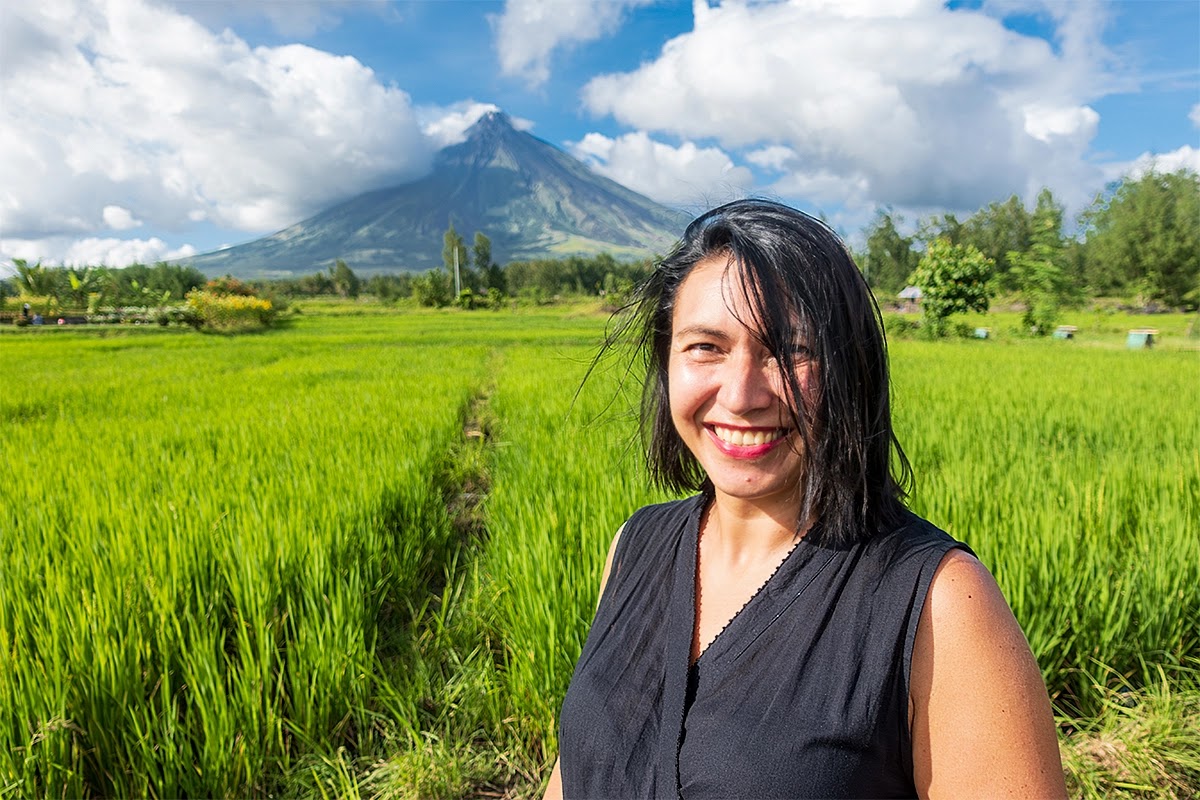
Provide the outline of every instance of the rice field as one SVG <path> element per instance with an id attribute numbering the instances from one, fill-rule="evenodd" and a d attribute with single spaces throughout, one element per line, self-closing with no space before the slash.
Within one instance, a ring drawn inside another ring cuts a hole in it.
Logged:
<path id="1" fill-rule="evenodd" d="M 595 605 L 598 576 L 611 535 L 633 508 L 650 501 L 628 410 L 636 380 L 608 361 L 578 390 L 605 324 L 599 314 L 527 311 L 307 316 L 269 333 L 227 338 L 174 330 L 58 331 L 0 335 L 0 644 L 0 796 L 455 796 L 478 792 L 533 794 L 556 751 L 555 716 Z M 912 506 L 972 546 L 995 574 L 1022 623 L 1062 714 L 1098 714 L 1105 684 L 1150 685 L 1160 670 L 1196 668 L 1200 648 L 1200 355 L 1172 346 L 1142 353 L 1053 342 L 895 342 L 892 346 L 897 425 L 919 478 Z"/>

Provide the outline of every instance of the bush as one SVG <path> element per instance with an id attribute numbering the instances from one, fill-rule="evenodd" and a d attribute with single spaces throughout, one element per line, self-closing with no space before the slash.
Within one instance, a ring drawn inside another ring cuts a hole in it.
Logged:
<path id="1" fill-rule="evenodd" d="M 908 316 L 897 314 L 885 314 L 883 318 L 884 328 L 887 336 L 892 339 L 904 339 L 911 338 L 916 335 L 920 327 L 919 321 Z"/>
<path id="2" fill-rule="evenodd" d="M 269 327 L 275 321 L 276 309 L 270 300 L 242 295 L 219 295 L 206 290 L 195 290 L 187 294 L 187 305 L 194 317 L 194 323 L 199 328 L 223 332 L 239 332 Z"/>

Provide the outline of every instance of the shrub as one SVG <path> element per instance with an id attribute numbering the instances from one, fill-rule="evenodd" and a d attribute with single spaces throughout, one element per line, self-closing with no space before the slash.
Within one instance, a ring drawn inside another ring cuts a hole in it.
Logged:
<path id="1" fill-rule="evenodd" d="M 206 290 L 194 290 L 187 295 L 187 304 L 193 316 L 195 325 L 199 328 L 223 332 L 239 332 L 269 327 L 274 321 L 277 312 L 270 300 L 245 295 L 219 295 Z"/>

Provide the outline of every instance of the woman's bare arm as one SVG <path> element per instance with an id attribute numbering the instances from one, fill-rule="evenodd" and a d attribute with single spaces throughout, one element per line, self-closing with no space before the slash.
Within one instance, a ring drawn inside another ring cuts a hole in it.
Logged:
<path id="1" fill-rule="evenodd" d="M 561 778 L 560 760 L 556 760 L 550 777 L 543 795 L 543 800 L 563 800 L 563 790 Z"/>
<path id="2" fill-rule="evenodd" d="M 945 557 L 936 572 L 918 626 L 910 675 L 914 776 L 920 797 L 1064 798 L 1066 791 L 1052 713 L 1044 683 L 1022 631 L 990 573 L 972 555 L 955 549 Z"/>

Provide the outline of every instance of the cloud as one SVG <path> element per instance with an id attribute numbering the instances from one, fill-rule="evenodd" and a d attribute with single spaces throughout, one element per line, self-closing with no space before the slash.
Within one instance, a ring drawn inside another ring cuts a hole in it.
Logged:
<path id="1" fill-rule="evenodd" d="M 648 4 L 654 0 L 535 0 L 507 0 L 503 12 L 492 19 L 501 71 L 504 75 L 524 77 L 531 86 L 539 86 L 549 78 L 549 57 L 558 48 L 599 39 L 614 32 L 620 25 L 628 9 Z"/>
<path id="2" fill-rule="evenodd" d="M 502 110 L 494 104 L 466 100 L 447 106 L 428 106 L 417 109 L 417 116 L 421 123 L 421 130 L 435 148 L 439 149 L 465 141 L 467 130 L 485 114 Z M 519 130 L 530 130 L 534 127 L 531 121 L 519 118 L 510 118 L 514 127 Z"/>
<path id="3" fill-rule="evenodd" d="M 5 46 L 17 39 L 15 51 L 6 54 L 0 77 L 5 112 L 0 121 L 0 229 L 10 241 L 57 241 L 63 235 L 82 237 L 140 222 L 157 230 L 181 230 L 201 219 L 252 233 L 282 227 L 354 193 L 417 178 L 428 169 L 433 148 L 421 132 L 408 96 L 397 88 L 381 84 L 373 72 L 351 56 L 336 56 L 302 45 L 253 48 L 228 30 L 217 34 L 173 10 L 138 0 L 22 3 L 5 11 Z M 132 246 L 154 251 L 154 238 Z M 88 246 L 103 249 L 103 239 L 88 239 Z"/>
<path id="4" fill-rule="evenodd" d="M 106 205 L 102 212 L 102 217 L 106 226 L 114 230 L 126 230 L 141 226 L 143 223 L 139 220 L 135 219 L 129 210 L 120 206 L 112 205 Z"/>
<path id="5" fill-rule="evenodd" d="M 1200 173 L 1200 149 L 1185 145 L 1171 152 L 1159 154 L 1145 153 L 1132 161 L 1109 165 L 1109 177 L 1114 180 L 1127 175 L 1136 180 L 1152 170 L 1159 173 L 1170 173 L 1185 169 Z"/>
<path id="6" fill-rule="evenodd" d="M 730 195 L 741 195 L 754 181 L 749 169 L 737 165 L 719 148 L 700 148 L 690 141 L 676 147 L 653 140 L 643 132 L 634 132 L 613 139 L 597 133 L 589 133 L 581 141 L 567 144 L 570 152 L 590 165 L 598 173 L 662 203 L 707 205 L 714 197 L 725 198 Z"/>
<path id="7" fill-rule="evenodd" d="M 321 31 L 336 29 L 341 23 L 340 10 L 352 4 L 361 7 L 391 11 L 385 3 L 364 4 L 356 0 L 288 0 L 284 2 L 246 2 L 242 0 L 171 0 L 170 6 L 216 30 L 236 26 L 238 22 L 265 19 L 274 31 L 282 36 L 292 38 L 304 38 Z"/>
<path id="8" fill-rule="evenodd" d="M 1200 103 L 1198 103 L 1192 107 L 1189 117 L 1195 127 L 1200 128 Z"/>
<path id="9" fill-rule="evenodd" d="M 146 239 L 121 239 L 110 237 L 88 237 L 80 239 L 71 239 L 67 237 L 53 237 L 39 240 L 0 239 L 0 258 L 6 261 L 19 258 L 32 262 L 60 265 L 101 265 L 121 267 L 136 263 L 151 264 L 160 261 L 186 258 L 196 254 L 196 249 L 188 243 L 174 249 L 157 236 Z M 58 254 L 47 259 L 46 253 Z"/>
<path id="10" fill-rule="evenodd" d="M 778 145 L 773 145 L 768 147 L 746 153 L 746 159 L 751 163 L 764 169 L 776 171 L 782 171 L 795 161 L 796 153 L 790 148 Z"/>
<path id="11" fill-rule="evenodd" d="M 1030 137 L 1051 145 L 1057 140 L 1073 140 L 1079 145 L 1085 147 L 1094 136 L 1100 119 L 1099 114 L 1089 107 L 1047 107 L 1034 104 L 1024 108 L 1024 130 Z"/>
<path id="12" fill-rule="evenodd" d="M 896 2 L 804 0 L 773 4 L 724 3 L 714 7 L 701 0 L 694 4 L 694 29 L 667 42 L 657 58 L 632 71 L 594 77 L 582 91 L 585 108 L 640 130 L 691 139 L 713 139 L 729 152 L 747 148 L 750 164 L 789 171 L 773 188 L 812 192 L 806 199 L 823 203 L 869 202 L 896 206 L 969 210 L 1014 192 L 1031 196 L 1040 185 L 1081 185 L 1098 179 L 1098 169 L 1083 159 L 1100 119 L 1089 103 L 1106 90 L 1108 56 L 1098 42 L 1104 14 L 1088 4 L 1036 5 L 1052 17 L 1057 43 L 1016 33 L 984 10 L 948 9 L 938 0 Z"/>

